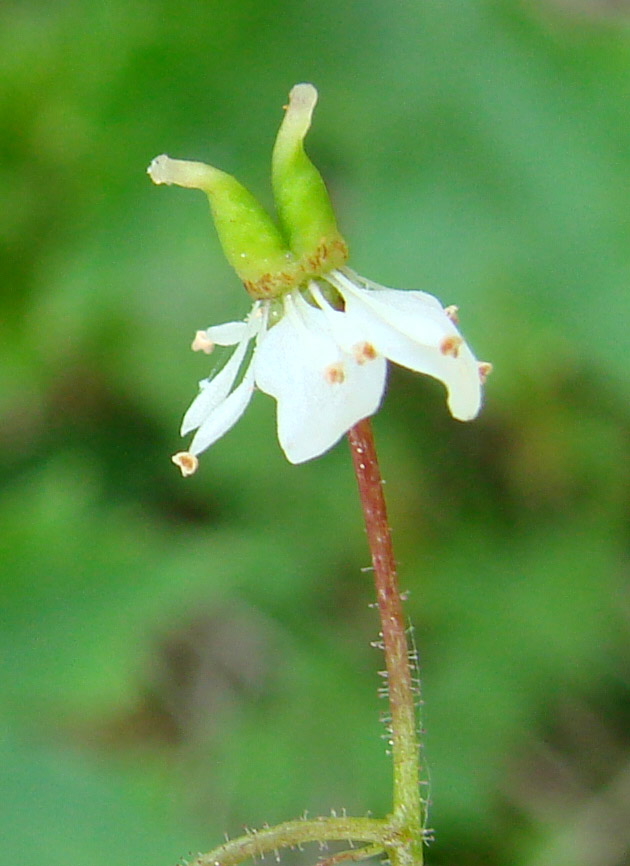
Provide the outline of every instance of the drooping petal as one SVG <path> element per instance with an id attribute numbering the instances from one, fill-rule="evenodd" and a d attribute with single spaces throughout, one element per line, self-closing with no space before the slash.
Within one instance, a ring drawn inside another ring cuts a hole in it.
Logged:
<path id="1" fill-rule="evenodd" d="M 407 290 L 403 291 L 384 286 L 357 274 L 348 267 L 345 267 L 340 270 L 341 275 L 346 277 L 355 285 L 362 287 L 362 286 L 380 291 L 393 292 L 400 294 L 411 295 L 420 300 L 424 301 L 427 305 L 432 306 L 440 310 L 442 309 L 442 304 L 436 297 L 426 292 L 418 290 Z"/>
<path id="2" fill-rule="evenodd" d="M 352 282 L 344 275 L 336 271 L 330 278 L 341 293 L 347 306 L 349 296 L 365 305 L 380 318 L 389 323 L 392 327 L 416 341 L 429 346 L 437 345 L 444 336 L 444 322 L 445 318 L 450 322 L 438 300 L 432 296 L 422 292 L 384 288 L 376 289 L 365 289 Z M 453 333 L 457 332 L 451 322 Z"/>
<path id="3" fill-rule="evenodd" d="M 352 285 L 350 289 L 343 280 L 336 284 L 344 297 L 346 314 L 376 350 L 397 364 L 431 376 L 443 382 L 447 389 L 449 410 L 457 420 L 470 420 L 478 414 L 481 404 L 481 384 L 477 361 L 446 313 L 413 292 L 390 290 L 364 290 Z"/>
<path id="4" fill-rule="evenodd" d="M 220 403 L 226 399 L 233 386 L 244 358 L 250 339 L 246 328 L 246 336 L 241 341 L 224 367 L 211 379 L 200 382 L 200 391 L 185 414 L 182 422 L 181 431 L 182 436 L 199 427 L 203 424 L 206 418 Z"/>
<path id="5" fill-rule="evenodd" d="M 297 295 L 285 299 L 286 314 L 261 340 L 254 357 L 256 385 L 277 400 L 278 439 L 287 457 L 292 463 L 300 463 L 320 455 L 331 447 L 358 421 L 374 413 L 380 404 L 385 384 L 386 370 L 385 358 L 376 357 L 365 363 L 358 363 L 354 357 L 341 349 L 331 335 L 323 312 L 310 306 Z"/>
<path id="6" fill-rule="evenodd" d="M 237 388 L 208 414 L 195 435 L 190 445 L 189 452 L 196 456 L 213 444 L 235 425 L 249 404 L 254 388 L 254 380 L 252 364 L 249 368 L 244 378 Z"/>

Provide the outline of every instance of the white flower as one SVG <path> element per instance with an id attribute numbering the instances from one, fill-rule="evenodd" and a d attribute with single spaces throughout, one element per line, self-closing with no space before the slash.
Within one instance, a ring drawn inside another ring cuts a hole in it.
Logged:
<path id="1" fill-rule="evenodd" d="M 481 383 L 490 366 L 478 363 L 454 324 L 456 308 L 444 308 L 434 296 L 420 291 L 400 291 L 382 287 L 361 278 L 345 267 L 311 281 L 305 290 L 292 289 L 276 300 L 257 300 L 246 320 L 211 327 L 196 334 L 193 349 L 209 352 L 214 345 L 235 347 L 227 363 L 215 376 L 200 382 L 200 392 L 184 416 L 181 435 L 197 430 L 188 450 L 172 458 L 186 476 L 196 470 L 197 456 L 224 435 L 242 416 L 256 387 L 277 399 L 278 440 L 289 461 L 296 464 L 314 458 L 328 450 L 358 421 L 373 414 L 379 407 L 386 384 L 386 359 L 444 382 L 452 416 L 463 421 L 474 419 L 481 407 Z"/>

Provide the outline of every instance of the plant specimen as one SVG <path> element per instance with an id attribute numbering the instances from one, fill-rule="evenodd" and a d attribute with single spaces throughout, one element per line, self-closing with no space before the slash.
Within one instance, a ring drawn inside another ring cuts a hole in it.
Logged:
<path id="1" fill-rule="evenodd" d="M 272 152 L 272 180 L 278 220 L 276 224 L 246 189 L 231 176 L 206 164 L 157 156 L 147 170 L 153 182 L 199 189 L 206 192 L 224 252 L 252 298 L 252 309 L 244 321 L 224 323 L 196 332 L 191 348 L 210 354 L 216 345 L 232 347 L 232 353 L 222 369 L 204 382 L 183 419 L 182 435 L 196 431 L 188 449 L 172 456 L 185 477 L 198 469 L 198 456 L 231 429 L 245 411 L 255 387 L 276 399 L 278 439 L 288 460 L 297 464 L 323 454 L 347 433 L 371 552 L 381 629 L 379 641 L 385 656 L 384 681 L 389 704 L 388 732 L 393 762 L 393 804 L 386 818 L 335 816 L 299 819 L 250 833 L 196 857 L 194 866 L 232 866 L 250 857 L 311 841 L 345 840 L 363 843 L 325 858 L 319 866 L 359 860 L 384 853 L 393 865 L 422 864 L 427 805 L 421 796 L 417 723 L 416 655 L 408 640 L 376 452 L 368 418 L 377 411 L 384 393 L 388 360 L 443 381 L 451 414 L 464 422 L 477 416 L 481 405 L 482 385 L 491 365 L 478 362 L 457 329 L 456 307 L 445 307 L 427 292 L 392 290 L 360 277 L 345 264 L 349 253 L 337 226 L 324 182 L 303 149 L 318 94 L 310 83 L 295 85 Z"/>

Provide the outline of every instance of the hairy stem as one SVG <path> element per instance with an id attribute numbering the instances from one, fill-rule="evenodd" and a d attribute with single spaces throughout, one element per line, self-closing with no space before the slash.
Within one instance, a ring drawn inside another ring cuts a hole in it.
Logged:
<path id="1" fill-rule="evenodd" d="M 337 866 L 337 864 L 344 862 L 355 862 L 371 858 L 382 853 L 384 849 L 383 844 L 373 844 L 362 848 L 343 851 L 321 860 L 315 866 Z"/>
<path id="2" fill-rule="evenodd" d="M 417 737 L 415 704 L 409 661 L 409 650 L 384 496 L 377 457 L 369 420 L 365 418 L 348 431 L 348 436 L 372 560 L 386 666 L 389 705 L 391 718 L 391 742 L 393 761 L 394 787 L 392 816 L 408 840 L 407 846 L 397 851 L 394 858 L 399 864 L 422 864 L 422 812 L 419 785 L 419 746 Z"/>
<path id="3" fill-rule="evenodd" d="M 245 836 L 230 840 L 206 854 L 200 854 L 193 862 L 193 866 L 233 866 L 250 857 L 262 857 L 267 853 L 309 842 L 318 842 L 322 845 L 329 841 L 346 840 L 380 843 L 385 839 L 396 844 L 396 839 L 386 821 L 371 818 L 333 817 L 319 817 L 311 819 L 300 819 L 250 832 Z M 370 852 L 364 856 L 371 856 Z"/>
<path id="4" fill-rule="evenodd" d="M 263 857 L 268 853 L 310 842 L 318 842 L 323 849 L 328 841 L 368 842 L 361 848 L 339 852 L 323 859 L 318 866 L 330 866 L 367 859 L 385 851 L 392 866 L 423 866 L 423 842 L 422 805 L 419 789 L 419 765 L 414 696 L 409 659 L 409 649 L 379 468 L 369 421 L 365 419 L 351 429 L 348 435 L 373 565 L 386 669 L 391 726 L 391 741 L 394 769 L 393 811 L 385 819 L 342 817 L 321 817 L 284 822 L 273 827 L 247 831 L 247 835 L 226 842 L 208 853 L 197 855 L 191 866 L 234 866 L 249 858 Z"/>

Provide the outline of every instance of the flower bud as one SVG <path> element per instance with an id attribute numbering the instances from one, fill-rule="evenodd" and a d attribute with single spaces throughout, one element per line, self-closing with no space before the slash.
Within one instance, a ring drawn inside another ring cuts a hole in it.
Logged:
<path id="1" fill-rule="evenodd" d="M 303 261 L 305 269 L 315 275 L 341 266 L 347 258 L 347 247 L 337 228 L 335 217 L 326 187 L 319 173 L 304 151 L 303 142 L 311 123 L 312 114 L 317 100 L 317 91 L 313 85 L 304 83 L 293 86 L 289 96 L 289 103 L 274 146 L 272 158 L 272 183 L 277 212 L 281 228 L 292 252 Z"/>

